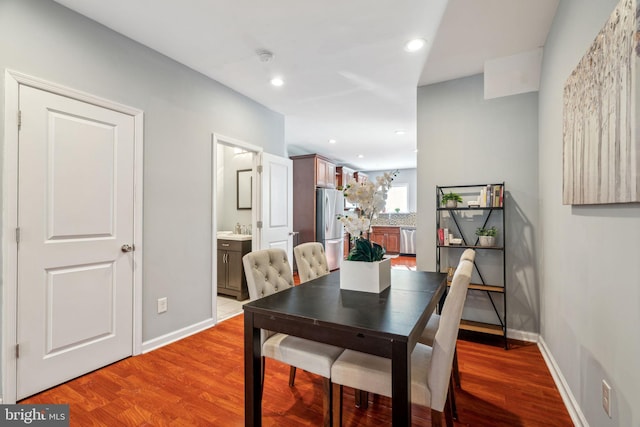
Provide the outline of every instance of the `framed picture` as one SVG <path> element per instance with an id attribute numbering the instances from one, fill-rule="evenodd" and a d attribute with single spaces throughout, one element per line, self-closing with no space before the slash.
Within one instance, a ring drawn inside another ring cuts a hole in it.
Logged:
<path id="1" fill-rule="evenodd" d="M 563 204 L 580 205 L 618 203 L 632 203 L 640 201 L 640 124 L 637 118 L 640 98 L 640 47 L 638 33 L 638 10 L 637 0 L 620 0 L 607 22 L 567 80 L 564 89 L 563 132 Z"/>
<path id="2" fill-rule="evenodd" d="M 237 170 L 237 210 L 252 209 L 252 169 L 246 169 L 244 170 Z"/>

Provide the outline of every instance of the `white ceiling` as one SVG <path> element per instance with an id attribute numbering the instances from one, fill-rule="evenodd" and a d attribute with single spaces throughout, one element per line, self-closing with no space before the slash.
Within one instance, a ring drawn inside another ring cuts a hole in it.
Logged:
<path id="1" fill-rule="evenodd" d="M 61 4 L 182 63 L 285 115 L 285 140 L 292 154 L 316 152 L 361 170 L 412 168 L 416 166 L 416 86 L 482 73 L 484 61 L 531 50 L 544 45 L 559 0 L 325 0 L 313 3 L 303 0 L 191 0 L 171 1 L 145 0 L 55 0 Z M 410 54 L 403 50 L 404 43 L 417 36 L 427 40 L 426 49 Z M 261 62 L 256 52 L 265 48 L 275 54 L 271 62 Z M 268 83 L 276 74 L 285 80 L 284 86 L 277 88 Z M 405 130 L 405 135 L 396 135 L 395 130 Z"/>

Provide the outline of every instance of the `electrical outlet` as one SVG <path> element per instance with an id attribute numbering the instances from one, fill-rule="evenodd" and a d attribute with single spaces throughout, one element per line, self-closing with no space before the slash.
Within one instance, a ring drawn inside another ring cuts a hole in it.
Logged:
<path id="1" fill-rule="evenodd" d="M 163 297 L 165 298 L 159 298 L 157 301 L 157 310 L 158 314 L 166 312 L 168 308 L 168 304 L 167 297 Z"/>
<path id="2" fill-rule="evenodd" d="M 602 383 L 602 403 L 604 410 L 609 417 L 611 418 L 611 388 L 605 380 L 603 378 Z"/>

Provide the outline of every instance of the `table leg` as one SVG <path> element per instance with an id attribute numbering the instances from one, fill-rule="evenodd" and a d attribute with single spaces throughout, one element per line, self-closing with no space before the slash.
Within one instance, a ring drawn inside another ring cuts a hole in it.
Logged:
<path id="1" fill-rule="evenodd" d="M 394 427 L 401 426 L 411 426 L 411 354 L 408 350 L 408 346 L 406 342 L 394 341 L 392 344 L 392 424 Z"/>
<path id="2" fill-rule="evenodd" d="M 244 363 L 245 385 L 245 427 L 260 427 L 262 420 L 261 405 L 262 387 L 261 374 L 262 364 L 261 362 L 260 329 L 253 326 L 253 313 L 244 311 Z"/>

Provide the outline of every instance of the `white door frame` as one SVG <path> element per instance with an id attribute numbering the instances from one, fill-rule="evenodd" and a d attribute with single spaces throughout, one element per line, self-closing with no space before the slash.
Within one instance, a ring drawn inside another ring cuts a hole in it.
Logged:
<path id="1" fill-rule="evenodd" d="M 6 404 L 15 403 L 17 397 L 16 380 L 17 308 L 17 251 L 16 236 L 18 197 L 18 126 L 19 88 L 21 84 L 106 108 L 132 116 L 134 120 L 134 236 L 135 251 L 133 253 L 133 355 L 141 354 L 142 344 L 142 258 L 143 242 L 142 237 L 143 199 L 143 111 L 86 93 L 11 70 L 5 70 L 5 102 L 3 159 L 2 216 L 2 342 L 1 346 L 2 398 L 1 403 Z"/>
<path id="2" fill-rule="evenodd" d="M 256 236 L 258 236 L 257 222 L 259 213 L 258 204 L 258 190 L 257 185 L 258 181 L 257 168 L 258 154 L 262 152 L 263 148 L 259 146 L 214 132 L 212 135 L 212 174 L 211 178 L 212 186 L 212 199 L 211 257 L 212 310 L 214 323 L 217 323 L 217 219 L 217 150 L 218 144 L 228 146 L 241 148 L 254 153 L 253 161 L 252 182 L 252 204 L 253 208 L 251 214 L 253 236 L 252 243 L 252 250 L 256 250 L 258 241 Z"/>

